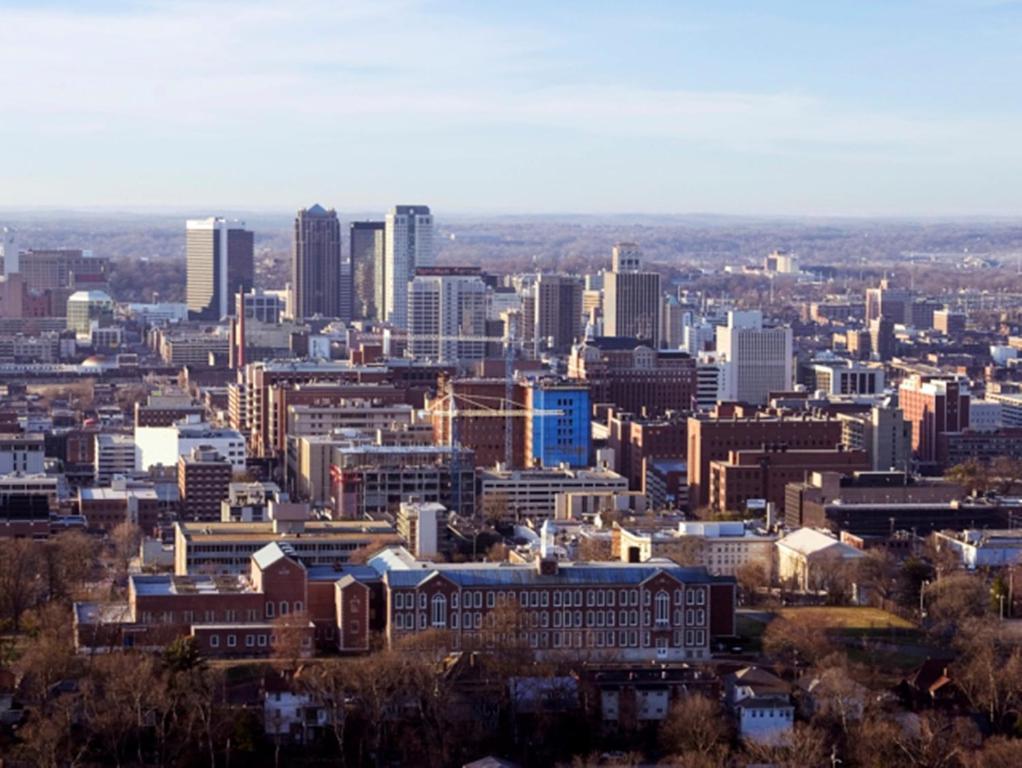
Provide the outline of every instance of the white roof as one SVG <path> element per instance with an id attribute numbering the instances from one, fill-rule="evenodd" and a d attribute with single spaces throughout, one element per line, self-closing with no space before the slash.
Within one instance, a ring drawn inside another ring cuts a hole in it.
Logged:
<path id="1" fill-rule="evenodd" d="M 841 547 L 841 554 L 845 557 L 862 557 L 862 552 L 848 545 L 841 542 L 827 534 L 812 528 L 801 528 L 779 540 L 777 544 L 806 556 L 809 556 L 833 547 Z"/>

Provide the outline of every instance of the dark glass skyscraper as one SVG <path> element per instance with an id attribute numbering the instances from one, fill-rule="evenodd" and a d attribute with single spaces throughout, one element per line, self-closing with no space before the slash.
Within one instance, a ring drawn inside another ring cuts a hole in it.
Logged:
<path id="1" fill-rule="evenodd" d="M 363 319 L 381 319 L 384 298 L 385 276 L 384 268 L 385 250 L 385 222 L 380 221 L 351 222 L 349 231 L 350 236 L 351 271 L 353 282 L 353 317 Z"/>
<path id="2" fill-rule="evenodd" d="M 325 317 L 339 317 L 341 313 L 340 301 L 341 257 L 341 239 L 339 219 L 335 210 L 326 210 L 316 203 L 311 208 L 299 210 L 295 220 L 292 255 L 292 284 L 294 311 L 297 320 L 318 315 Z"/>

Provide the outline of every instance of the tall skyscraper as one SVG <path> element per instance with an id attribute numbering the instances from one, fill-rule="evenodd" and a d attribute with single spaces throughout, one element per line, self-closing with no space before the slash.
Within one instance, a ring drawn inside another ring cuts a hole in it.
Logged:
<path id="1" fill-rule="evenodd" d="M 292 254 L 292 274 L 293 310 L 297 320 L 319 315 L 325 317 L 339 317 L 341 293 L 340 286 L 342 256 L 340 224 L 336 211 L 332 209 L 328 211 L 317 203 L 310 208 L 300 210 L 295 218 Z"/>
<path id="2" fill-rule="evenodd" d="M 487 288 L 477 267 L 423 267 L 418 269 L 409 289 L 408 325 L 410 350 L 414 356 L 446 363 L 454 363 L 484 359 L 487 343 L 478 338 L 474 340 L 457 340 L 457 336 L 474 337 L 486 336 Z"/>
<path id="3" fill-rule="evenodd" d="M 765 404 L 771 391 L 790 391 L 793 385 L 792 332 L 791 327 L 763 327 L 761 311 L 729 311 L 727 325 L 717 329 L 717 353 L 726 359 L 726 372 L 727 400 L 756 404 Z"/>
<path id="4" fill-rule="evenodd" d="M 231 314 L 234 307 L 232 298 L 237 291 L 248 291 L 253 287 L 254 269 L 254 234 L 244 228 L 244 222 L 215 217 L 186 221 L 187 283 L 186 297 L 189 314 L 195 319 L 215 321 Z"/>
<path id="5" fill-rule="evenodd" d="M 384 308 L 384 320 L 402 328 L 407 328 L 408 286 L 417 268 L 432 266 L 434 262 L 433 219 L 428 206 L 414 205 L 397 205 L 387 214 L 385 223 Z"/>
<path id="6" fill-rule="evenodd" d="M 384 304 L 385 274 L 385 222 L 379 221 L 351 222 L 349 229 L 350 255 L 353 284 L 353 318 L 375 320 L 381 318 Z"/>
<path id="7" fill-rule="evenodd" d="M 539 274 L 533 287 L 534 329 L 532 337 L 539 350 L 567 351 L 573 343 L 582 337 L 582 305 L 583 281 L 580 277 L 552 274 Z M 528 302 L 523 300 L 523 308 L 528 306 Z"/>
<path id="8" fill-rule="evenodd" d="M 4 262 L 4 267 L 3 274 L 8 275 L 15 274 L 20 272 L 19 253 L 15 229 L 4 227 L 0 229 L 0 246 L 2 246 Z"/>
<path id="9" fill-rule="evenodd" d="M 612 249 L 612 270 L 604 274 L 603 301 L 603 315 L 604 335 L 614 337 L 629 337 L 641 340 L 657 349 L 660 337 L 661 281 L 659 273 L 642 271 L 641 249 L 633 243 L 618 243 Z"/>

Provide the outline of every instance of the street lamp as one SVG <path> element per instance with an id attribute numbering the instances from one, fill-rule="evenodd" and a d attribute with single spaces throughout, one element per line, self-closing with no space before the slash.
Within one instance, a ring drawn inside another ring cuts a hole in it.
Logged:
<path id="1" fill-rule="evenodd" d="M 919 595 L 919 606 L 920 618 L 922 619 L 926 617 L 924 598 L 926 587 L 932 582 L 929 580 L 923 580 L 920 586 Z"/>

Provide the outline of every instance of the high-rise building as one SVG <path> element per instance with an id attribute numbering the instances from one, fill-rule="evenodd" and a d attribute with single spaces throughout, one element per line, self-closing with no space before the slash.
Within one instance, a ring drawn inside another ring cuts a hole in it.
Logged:
<path id="1" fill-rule="evenodd" d="M 407 328 L 408 285 L 414 276 L 416 268 L 432 266 L 434 262 L 433 219 L 428 206 L 416 205 L 397 205 L 387 214 L 385 224 L 384 293 L 384 320 L 402 328 Z"/>
<path id="2" fill-rule="evenodd" d="M 3 275 L 8 275 L 15 274 L 20 272 L 19 253 L 15 229 L 4 227 L 0 229 L 0 245 L 2 247 L 4 262 L 4 266 Z"/>
<path id="3" fill-rule="evenodd" d="M 296 319 L 300 320 L 317 315 L 325 317 L 340 317 L 341 242 L 340 223 L 335 209 L 327 210 L 317 203 L 309 208 L 300 210 L 295 218 L 292 254 L 292 275 L 293 309 Z"/>
<path id="4" fill-rule="evenodd" d="M 353 289 L 353 318 L 376 320 L 381 318 L 384 303 L 385 275 L 385 222 L 379 221 L 351 222 L 349 229 L 350 255 Z"/>
<path id="5" fill-rule="evenodd" d="M 895 321 L 886 316 L 880 316 L 870 321 L 869 326 L 870 347 L 872 355 L 876 360 L 887 361 L 894 357 L 897 349 L 897 341 L 894 330 Z"/>
<path id="6" fill-rule="evenodd" d="M 254 234 L 244 228 L 244 222 L 227 220 L 223 218 L 211 218 L 186 221 L 187 283 L 187 304 L 190 315 L 195 319 L 218 320 L 232 313 L 234 308 L 231 298 L 238 290 L 247 291 L 252 288 L 254 275 Z"/>
<path id="7" fill-rule="evenodd" d="M 763 327 L 761 311 L 729 311 L 727 325 L 717 329 L 717 353 L 725 357 L 728 370 L 726 375 L 728 400 L 753 404 L 765 404 L 771 391 L 789 391 L 793 385 L 792 332 L 791 327 Z"/>
<path id="8" fill-rule="evenodd" d="M 550 274 L 539 274 L 533 287 L 533 332 L 532 337 L 540 350 L 549 349 L 556 352 L 563 352 L 569 350 L 574 342 L 580 338 L 582 333 L 582 303 L 583 283 L 581 279 L 573 276 Z M 523 309 L 527 307 L 527 302 L 523 300 Z"/>
<path id="9" fill-rule="evenodd" d="M 881 317 L 886 317 L 896 324 L 911 323 L 913 295 L 909 290 L 892 288 L 888 279 L 883 278 L 879 287 L 867 289 L 866 294 L 866 322 L 868 323 Z"/>
<path id="10" fill-rule="evenodd" d="M 477 267 L 424 267 L 418 269 L 409 289 L 408 300 L 408 315 L 409 349 L 413 356 L 442 362 L 456 363 L 485 358 L 486 342 L 481 339 L 486 334 L 487 289 Z M 475 337 L 461 341 L 456 337 Z"/>
<path id="11" fill-rule="evenodd" d="M 930 377 L 914 374 L 901 382 L 899 389 L 899 405 L 912 428 L 912 450 L 917 461 L 921 464 L 932 464 L 937 461 L 938 440 L 943 434 L 964 431 L 970 424 L 970 394 L 967 382 L 954 376 Z"/>
<path id="12" fill-rule="evenodd" d="M 526 417 L 525 436 L 525 451 L 527 464 L 531 466 L 554 467 L 564 465 L 574 468 L 589 466 L 591 443 L 591 424 L 590 395 L 588 386 L 569 382 L 540 380 L 528 382 L 524 390 L 524 405 L 530 415 Z"/>
<path id="13" fill-rule="evenodd" d="M 661 282 L 659 273 L 642 271 L 642 257 L 640 248 L 632 243 L 618 243 L 612 249 L 612 270 L 603 276 L 603 299 L 604 335 L 637 338 L 657 348 L 660 337 Z"/>

